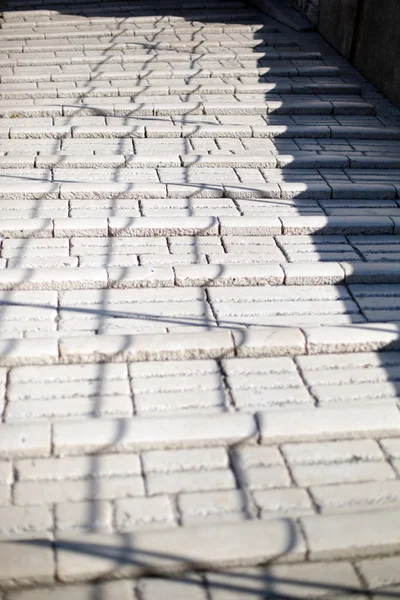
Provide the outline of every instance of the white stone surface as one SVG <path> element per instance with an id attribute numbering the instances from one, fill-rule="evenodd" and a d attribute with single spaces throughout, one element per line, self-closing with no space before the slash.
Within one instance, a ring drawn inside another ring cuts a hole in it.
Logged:
<path id="1" fill-rule="evenodd" d="M 223 600 L 271 595 L 305 598 L 349 598 L 387 586 L 398 587 L 400 476 L 400 334 L 399 223 L 400 215 L 400 114 L 314 32 L 297 32 L 241 1 L 170 2 L 50 5 L 29 0 L 10 1 L 1 20 L 0 161 L 0 600 L 88 600 L 93 598 Z"/>

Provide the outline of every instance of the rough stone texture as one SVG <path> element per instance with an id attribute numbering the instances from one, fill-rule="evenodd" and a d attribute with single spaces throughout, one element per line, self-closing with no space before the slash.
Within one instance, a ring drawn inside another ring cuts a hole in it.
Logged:
<path id="1" fill-rule="evenodd" d="M 398 35 L 398 31 L 400 24 L 400 8 L 398 3 L 392 0 L 385 0 L 377 13 L 376 6 L 371 0 L 367 0 L 364 4 L 359 18 L 358 35 L 354 41 L 353 60 L 356 67 L 376 85 L 381 92 L 397 105 L 400 105 L 400 75 L 397 62 L 397 58 L 400 51 L 400 43 Z"/>
<path id="2" fill-rule="evenodd" d="M 332 2 L 328 0 L 320 0 L 318 8 L 319 14 L 318 26 L 321 33 L 336 49 L 346 57 L 350 57 L 352 49 L 353 39 L 358 16 L 357 12 L 358 8 L 358 4 L 357 0 L 336 0 Z"/>
<path id="3" fill-rule="evenodd" d="M 156 600 L 173 597 L 189 600 L 243 600 L 243 596 L 348 599 L 375 587 L 398 586 L 398 509 L 400 505 L 399 326 L 400 114 L 297 16 L 291 29 L 240 0 L 157 2 L 63 3 L 9 0 L 0 20 L 0 221 L 0 599 Z M 314 20 L 317 1 L 298 2 Z M 267 0 L 281 10 L 285 3 Z"/>

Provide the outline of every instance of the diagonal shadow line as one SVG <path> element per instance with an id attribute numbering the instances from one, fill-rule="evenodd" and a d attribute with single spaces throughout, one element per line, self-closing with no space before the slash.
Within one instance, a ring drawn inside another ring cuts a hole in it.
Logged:
<path id="1" fill-rule="evenodd" d="M 0 300 L 0 307 L 20 307 L 39 308 L 55 312 L 60 311 L 84 314 L 91 314 L 106 318 L 125 319 L 134 319 L 184 325 L 195 325 L 214 324 L 216 328 L 227 328 L 246 327 L 248 324 L 243 316 L 243 322 L 237 320 L 231 321 L 226 318 L 216 317 L 214 322 L 211 317 L 201 317 L 179 316 L 175 317 L 153 313 L 142 313 L 139 311 L 131 311 L 106 308 L 107 303 L 105 299 L 99 301 L 100 308 L 85 308 L 81 306 L 70 306 L 60 305 L 58 308 L 52 305 L 28 302 L 16 302 L 9 299 Z M 339 327 L 349 329 L 354 328 L 357 330 L 363 329 L 363 323 L 353 324 L 343 324 Z M 385 333 L 393 333 L 393 329 L 386 328 L 382 325 L 373 328 L 378 331 Z M 273 324 L 273 328 L 293 328 L 293 325 Z M 272 325 L 264 324 L 252 324 L 253 326 L 262 327 L 267 327 Z M 369 325 L 377 325 L 373 322 L 366 322 L 365 325 L 367 330 Z M 113 291 L 119 288 L 109 288 L 103 291 Z M 286 313 L 280 313 L 278 311 L 277 316 L 285 316 Z M 181 303 L 177 301 L 176 304 L 178 310 Z M 0 316 L 0 322 L 6 320 Z M 18 292 L 24 292 L 29 290 L 18 290 Z M 145 304 L 145 302 L 141 302 L 137 304 Z M 301 321 L 301 314 L 299 318 Z"/>
<path id="2" fill-rule="evenodd" d="M 243 568 L 237 572 L 230 569 L 221 571 L 217 566 L 211 573 L 211 577 L 207 578 L 207 586 L 211 593 L 218 590 L 243 594 L 246 597 L 254 596 L 261 599 L 261 595 L 266 600 L 296 600 L 304 597 L 301 588 L 313 589 L 329 593 L 351 594 L 352 597 L 363 596 L 367 593 L 365 589 L 338 583 L 329 583 L 325 581 L 299 579 L 274 575 L 273 571 L 268 574 L 268 569 L 287 554 L 294 547 L 296 535 L 288 520 L 289 537 L 287 547 L 283 552 L 255 569 L 260 570 L 259 574 L 249 573 Z M 54 542 L 55 547 L 57 552 L 64 552 L 103 559 L 114 563 L 116 569 L 126 567 L 135 567 L 139 569 L 138 576 L 164 576 L 166 581 L 176 581 L 184 584 L 198 586 L 199 582 L 191 578 L 192 573 L 207 574 L 210 565 L 205 561 L 195 561 L 182 554 L 175 554 L 162 552 L 142 550 L 134 547 L 135 542 L 134 535 L 120 535 L 122 545 L 118 547 L 95 543 L 82 543 L 59 539 Z M 38 547 L 53 547 L 53 542 L 45 539 L 23 539 L 12 542 L 23 545 L 30 545 Z M 391 599 L 400 599 L 400 592 L 378 588 L 379 597 Z M 279 585 L 299 587 L 301 591 L 295 594 L 275 592 L 274 587 Z M 114 568 L 110 565 L 107 575 L 112 578 Z M 227 581 L 218 581 L 218 576 L 226 577 Z M 237 585 L 235 579 L 241 580 Z"/>

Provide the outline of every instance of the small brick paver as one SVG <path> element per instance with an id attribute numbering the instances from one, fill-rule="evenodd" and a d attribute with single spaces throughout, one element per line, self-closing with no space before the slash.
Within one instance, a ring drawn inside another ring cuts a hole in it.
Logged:
<path id="1" fill-rule="evenodd" d="M 8 0 L 0 21 L 0 452 L 0 600 L 138 599 L 237 600 L 245 598 L 379 598 L 398 596 L 400 473 L 400 334 L 400 142 L 399 113 L 315 33 L 294 31 L 241 0 L 101 3 Z"/>

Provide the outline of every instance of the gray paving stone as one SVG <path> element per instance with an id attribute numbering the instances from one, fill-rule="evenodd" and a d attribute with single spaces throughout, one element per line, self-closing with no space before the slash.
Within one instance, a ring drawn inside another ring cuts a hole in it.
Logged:
<path id="1" fill-rule="evenodd" d="M 166 473 L 173 472 L 223 469 L 228 467 L 228 457 L 224 448 L 208 448 L 199 450 L 195 449 L 167 451 L 149 451 L 142 454 L 143 465 L 146 473 Z"/>
<path id="2" fill-rule="evenodd" d="M 54 558 L 50 538 L 43 534 L 30 535 L 30 539 L 26 539 L 26 534 L 19 538 L 16 537 L 3 540 L 0 544 L 1 561 L 0 580 L 3 586 L 9 587 L 43 584 L 54 582 Z M 32 552 L 32 546 L 35 546 L 35 552 Z"/>
<path id="3" fill-rule="evenodd" d="M 167 336 L 150 335 L 142 336 L 108 336 L 104 343 L 100 336 L 86 339 L 80 338 L 64 338 L 60 343 L 61 359 L 68 363 L 95 362 L 107 357 L 111 362 L 117 362 L 156 359 L 168 360 L 199 358 L 211 358 L 222 356 L 229 356 L 233 354 L 233 342 L 228 330 L 211 330 L 207 332 L 199 332 L 195 339 L 180 333 L 171 333 Z"/>
<path id="4" fill-rule="evenodd" d="M 380 481 L 360 482 L 332 485 L 322 485 L 315 487 L 311 487 L 310 491 L 315 501 L 320 507 L 323 513 L 354 512 L 367 511 L 374 508 L 382 510 L 396 508 L 399 504 L 399 486 L 397 480 Z"/>
<path id="5" fill-rule="evenodd" d="M 53 516 L 50 507 L 40 506 L 25 506 L 23 507 L 15 506 L 0 508 L 0 515 L 1 519 L 0 532 L 2 536 L 19 535 L 34 532 L 45 532 L 51 530 L 53 526 Z"/>
<path id="6" fill-rule="evenodd" d="M 333 262 L 328 264 L 324 263 L 298 263 L 300 264 L 285 263 L 282 265 L 285 275 L 285 281 L 286 285 L 316 285 L 342 283 L 345 278 L 345 272 L 340 263 Z"/>
<path id="7" fill-rule="evenodd" d="M 166 594 L 179 600 L 206 600 L 207 594 L 201 578 L 195 575 L 184 575 L 181 580 L 177 579 L 173 580 L 152 578 L 147 579 L 145 578 L 139 582 L 138 588 L 144 600 L 155 600 L 161 596 Z"/>
<path id="8" fill-rule="evenodd" d="M 174 284 L 174 274 L 171 266 L 141 266 L 139 267 L 110 267 L 107 269 L 108 275 L 108 283 L 111 288 L 133 288 L 152 287 L 156 288 L 163 287 L 172 287 Z"/>
<path id="9" fill-rule="evenodd" d="M 386 557 L 388 558 L 374 559 L 366 559 L 357 563 L 357 567 L 360 571 L 368 584 L 369 588 L 374 589 L 391 585 L 396 585 L 400 583 L 396 566 L 396 557 Z"/>
<path id="10" fill-rule="evenodd" d="M 395 474 L 388 464 L 383 462 L 377 463 L 368 463 L 361 462 L 354 464 L 348 464 L 318 465 L 318 469 L 313 465 L 296 465 L 292 467 L 292 474 L 296 481 L 301 487 L 305 487 L 313 485 L 320 485 L 338 483 L 351 483 L 359 481 L 372 481 L 389 480 L 394 478 Z"/>
<path id="11" fill-rule="evenodd" d="M 87 428 L 84 421 L 75 424 L 61 423 L 55 423 L 55 453 L 62 455 L 66 454 L 77 455 L 83 451 L 90 453 L 101 448 L 106 444 L 118 451 L 139 448 L 146 450 L 154 448 L 167 447 L 174 448 L 207 446 L 210 442 L 215 445 L 224 445 L 243 439 L 252 439 L 257 433 L 254 421 L 250 415 L 240 414 L 220 415 L 213 420 L 218 433 L 211 430 L 208 416 L 190 417 L 175 417 L 167 431 L 165 429 L 168 423 L 168 419 L 159 418 L 121 421 L 117 420 L 103 420 L 93 424 L 93 429 L 89 440 L 87 433 Z M 115 433 L 123 425 L 124 430 L 121 436 L 116 437 Z M 225 427 L 224 436 L 220 435 L 222 423 Z"/>
<path id="12" fill-rule="evenodd" d="M 228 286 L 237 285 L 242 286 L 255 285 L 264 285 L 282 283 L 284 278 L 283 271 L 280 266 L 276 264 L 252 265 L 236 265 L 232 264 L 226 265 L 199 265 L 177 265 L 174 269 L 176 276 L 176 284 L 179 286 L 186 286 L 195 285 L 211 287 Z"/>
<path id="13" fill-rule="evenodd" d="M 313 514 L 313 507 L 310 498 L 305 489 L 293 488 L 289 487 L 285 488 L 254 490 L 253 495 L 254 500 L 261 513 L 261 519 L 275 518 L 277 515 L 294 517 L 306 514 Z"/>
<path id="14" fill-rule="evenodd" d="M 353 513 L 337 515 L 329 515 L 313 517 L 302 517 L 302 521 L 310 546 L 311 556 L 315 558 L 329 558 L 351 556 L 371 556 L 384 552 L 390 552 L 396 543 L 398 511 L 396 509 L 388 510 L 365 511 L 358 514 Z"/>
<path id="15" fill-rule="evenodd" d="M 397 410 L 394 403 L 382 403 L 381 406 L 376 405 L 356 407 L 352 406 L 343 408 L 334 407 L 293 409 L 282 411 L 258 412 L 258 420 L 262 438 L 262 443 L 269 445 L 280 442 L 333 440 L 346 438 L 353 439 L 385 435 L 385 430 L 391 431 L 391 435 L 396 435 L 399 422 Z"/>
<path id="16" fill-rule="evenodd" d="M 336 563 L 326 563 L 273 566 L 265 568 L 232 569 L 221 573 L 207 573 L 207 580 L 211 594 L 212 600 L 237 600 L 245 594 L 258 599 L 265 598 L 265 594 L 278 597 L 315 598 L 327 598 L 333 593 L 339 598 L 351 598 L 353 592 L 360 591 L 360 583 L 350 563 L 338 562 Z"/>
<path id="17" fill-rule="evenodd" d="M 35 588 L 9 592 L 10 597 L 14 600 L 54 600 L 57 598 L 60 600 L 68 600 L 73 595 L 76 600 L 89 600 L 94 593 L 104 595 L 111 600 L 131 600 L 132 596 L 132 583 L 126 579 L 119 581 L 109 581 L 97 583 L 93 583 L 73 585 L 65 585 L 50 587 L 35 586 Z"/>
<path id="18" fill-rule="evenodd" d="M 58 560 L 58 577 L 63 581 L 78 581 L 84 579 L 90 573 L 92 577 L 112 572 L 114 577 L 131 576 L 152 572 L 164 573 L 167 569 L 170 574 L 182 572 L 181 568 L 194 563 L 209 566 L 227 567 L 243 561 L 247 562 L 265 560 L 283 552 L 289 560 L 303 557 L 305 552 L 304 542 L 294 523 L 282 520 L 260 522 L 256 521 L 205 527 L 189 527 L 175 530 L 135 532 L 134 536 L 127 534 L 122 542 L 126 552 L 139 552 L 147 557 L 140 566 L 131 561 L 122 565 L 119 560 L 110 556 L 78 555 L 67 551 L 69 544 L 82 544 L 82 536 L 72 535 L 60 537 L 57 542 L 56 549 Z M 110 548 L 121 548 L 121 536 L 107 536 L 93 535 L 85 537 L 86 543 L 104 545 Z M 294 541 L 289 550 L 287 546 L 288 530 L 292 531 Z M 246 552 L 247 540 L 251 541 L 251 553 Z M 210 535 L 214 541 L 210 546 Z M 182 556 L 182 548 L 187 549 Z"/>
<path id="19" fill-rule="evenodd" d="M 367 263 L 341 263 L 341 266 L 345 273 L 346 280 L 350 283 L 397 283 L 399 276 L 398 265 L 394 263 L 392 264 L 373 262 Z"/>
<path id="20" fill-rule="evenodd" d="M 116 501 L 116 524 L 118 531 L 131 531 L 141 529 L 151 528 L 172 527 L 176 526 L 174 513 L 170 499 L 166 496 L 161 495 L 148 498 L 138 498 L 120 499 Z"/>
<path id="21" fill-rule="evenodd" d="M 275 356 L 301 354 L 305 351 L 304 346 L 304 339 L 300 329 L 291 328 L 283 329 L 271 327 L 263 330 L 234 331 L 233 336 L 238 357 Z"/>
<path id="22" fill-rule="evenodd" d="M 296 465 L 301 464 L 314 465 L 321 464 L 336 464 L 349 463 L 361 461 L 376 461 L 381 462 L 383 459 L 383 454 L 375 440 L 355 440 L 347 441 L 340 441 L 319 443 L 297 444 L 284 444 L 282 450 L 290 464 Z M 396 442 L 396 440 L 388 440 L 391 441 Z M 302 357 L 297 360 L 301 361 Z"/>
<path id="23" fill-rule="evenodd" d="M 144 485 L 142 479 L 138 477 L 121 478 L 115 477 L 105 481 L 101 479 L 98 480 L 95 486 L 90 486 L 84 481 L 30 482 L 23 482 L 19 483 L 15 491 L 15 501 L 17 505 L 24 506 L 30 503 L 34 497 L 36 504 L 56 503 L 65 502 L 74 502 L 84 500 L 99 500 L 140 496 L 144 496 Z"/>
<path id="24" fill-rule="evenodd" d="M 351 352 L 385 350 L 393 350 L 397 349 L 398 341 L 398 326 L 393 323 L 387 323 L 383 328 L 377 324 L 353 325 L 348 327 L 324 328 L 323 332 L 315 328 L 305 328 L 304 330 L 307 340 L 307 346 L 309 354 L 317 354 L 322 352 L 329 353 Z"/>
<path id="25" fill-rule="evenodd" d="M 11 290 L 15 289 L 24 290 L 41 290 L 86 289 L 97 288 L 101 289 L 107 287 L 107 274 L 104 268 L 68 268 L 68 270 L 63 268 L 29 269 L 10 268 L 5 270 L 0 270 L 0 289 L 5 290 Z"/>

